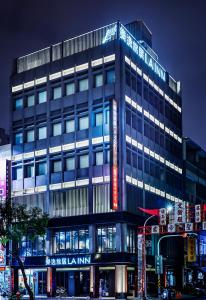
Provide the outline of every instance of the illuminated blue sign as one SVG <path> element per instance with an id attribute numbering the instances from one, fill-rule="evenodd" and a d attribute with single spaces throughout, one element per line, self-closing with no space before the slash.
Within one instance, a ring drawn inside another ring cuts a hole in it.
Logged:
<path id="1" fill-rule="evenodd" d="M 61 257 L 46 257 L 46 265 L 50 266 L 61 265 L 63 266 L 68 265 L 72 266 L 77 265 L 86 265 L 91 263 L 91 256 L 87 255 L 89 256 L 79 256 Z"/>
<path id="2" fill-rule="evenodd" d="M 107 29 L 106 33 L 102 41 L 103 44 L 112 40 L 115 38 L 116 38 L 117 28 L 117 24 L 115 24 L 115 25 Z"/>
<path id="3" fill-rule="evenodd" d="M 164 81 L 166 81 L 166 72 L 156 60 L 141 46 L 129 32 L 121 23 L 120 25 L 119 34 L 119 38 L 125 42 L 129 48 L 131 48 L 146 65 L 160 78 Z M 112 40 L 116 38 L 117 34 L 117 24 L 116 24 L 111 27 L 107 29 L 106 33 L 102 41 L 103 44 Z"/>
<path id="4" fill-rule="evenodd" d="M 140 59 L 144 61 L 149 68 L 153 70 L 164 82 L 166 79 L 166 73 L 164 69 L 153 59 L 145 49 L 141 46 L 137 42 L 130 34 L 121 24 L 120 26 L 120 39 L 124 41 L 139 57 Z"/>

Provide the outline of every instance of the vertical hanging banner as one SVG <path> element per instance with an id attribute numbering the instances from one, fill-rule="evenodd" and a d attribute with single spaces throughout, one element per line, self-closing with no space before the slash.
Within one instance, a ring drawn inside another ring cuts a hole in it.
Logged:
<path id="1" fill-rule="evenodd" d="M 188 262 L 195 262 L 196 260 L 196 239 L 191 237 L 188 237 Z"/>
<path id="2" fill-rule="evenodd" d="M 111 207 L 113 210 L 117 210 L 118 208 L 118 149 L 117 151 L 118 143 L 117 138 L 118 134 L 117 121 L 117 101 L 114 99 L 113 98 L 112 105 L 112 170 L 111 168 L 112 180 L 111 199 Z"/>
<path id="3" fill-rule="evenodd" d="M 143 235 L 139 234 L 138 235 L 137 240 L 138 264 L 138 280 L 137 284 L 138 292 L 138 296 L 141 296 L 143 292 L 144 286 L 144 277 L 143 254 L 144 239 Z"/>
<path id="4" fill-rule="evenodd" d="M 201 223 L 201 205 L 195 205 L 195 222 L 199 223 L 200 221 Z"/>
<path id="5" fill-rule="evenodd" d="M 163 208 L 159 209 L 159 224 L 162 225 L 166 225 L 167 217 L 167 213 L 166 208 Z"/>
<path id="6" fill-rule="evenodd" d="M 185 203 L 181 202 L 180 203 L 176 203 L 175 205 L 174 212 L 174 219 L 175 223 L 179 224 L 180 223 L 185 223 L 186 221 L 186 214 Z"/>

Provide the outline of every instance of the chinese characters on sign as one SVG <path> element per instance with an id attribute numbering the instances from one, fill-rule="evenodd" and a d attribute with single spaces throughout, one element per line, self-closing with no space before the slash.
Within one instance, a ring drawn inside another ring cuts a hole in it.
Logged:
<path id="1" fill-rule="evenodd" d="M 46 265 L 50 266 L 55 265 L 83 265 L 90 264 L 91 262 L 91 257 L 89 256 L 80 256 L 78 257 L 57 257 L 59 258 L 53 257 L 46 257 Z"/>
<path id="2" fill-rule="evenodd" d="M 137 54 L 140 59 L 144 61 L 149 68 L 155 73 L 164 81 L 166 81 L 166 73 L 164 69 L 160 66 L 158 62 L 154 60 L 148 52 L 141 46 L 127 30 L 123 25 L 120 25 L 120 30 L 119 35 L 121 40 L 122 40 Z"/>
<path id="3" fill-rule="evenodd" d="M 113 210 L 117 210 L 118 208 L 118 170 L 117 151 L 117 104 L 116 100 L 113 99 L 112 106 L 112 116 L 113 134 L 113 142 L 112 161 L 112 208 Z"/>
<path id="4" fill-rule="evenodd" d="M 161 208 L 159 211 L 159 221 L 160 225 L 166 225 L 167 217 L 167 213 L 166 208 Z"/>
<path id="5" fill-rule="evenodd" d="M 174 217 L 175 223 L 185 223 L 186 221 L 186 216 L 185 203 L 181 202 L 175 204 L 174 213 Z"/>
<path id="6" fill-rule="evenodd" d="M 201 222 L 201 205 L 195 205 L 195 222 L 198 222 L 196 223 Z"/>
<path id="7" fill-rule="evenodd" d="M 188 262 L 195 262 L 196 260 L 196 239 L 191 237 L 188 237 Z"/>

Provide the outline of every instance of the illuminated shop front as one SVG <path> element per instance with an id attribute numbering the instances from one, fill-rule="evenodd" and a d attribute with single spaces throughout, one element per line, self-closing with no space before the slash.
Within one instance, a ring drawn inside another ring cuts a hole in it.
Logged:
<path id="1" fill-rule="evenodd" d="M 96 251 L 92 253 L 91 228 L 86 226 L 74 228 L 56 229 L 51 230 L 49 237 L 51 242 L 48 245 L 46 237 L 37 237 L 33 242 L 24 237 L 20 246 L 20 252 L 24 260 L 26 274 L 28 282 L 35 295 L 42 296 L 71 296 L 82 297 L 87 296 L 114 297 L 118 294 L 127 293 L 131 296 L 135 296 L 135 271 L 136 257 L 135 253 L 136 249 L 135 244 L 135 228 L 130 226 L 127 229 L 127 242 L 125 246 L 126 253 L 117 253 L 118 243 L 117 233 L 119 229 L 114 223 L 109 225 L 100 225 L 95 227 L 95 247 Z M 26 296 L 27 292 L 25 288 L 21 271 L 16 264 L 14 265 L 18 278 L 18 289 L 22 294 Z"/>

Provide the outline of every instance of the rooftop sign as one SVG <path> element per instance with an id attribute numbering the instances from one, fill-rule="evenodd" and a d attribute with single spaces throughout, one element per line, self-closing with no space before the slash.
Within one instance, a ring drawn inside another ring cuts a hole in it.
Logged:
<path id="1" fill-rule="evenodd" d="M 118 27 L 117 23 L 113 25 L 113 27 L 108 28 L 104 37 L 102 41 L 103 44 L 108 42 L 114 39 L 115 36 L 117 36 L 117 29 L 119 28 L 119 36 L 120 40 L 124 41 L 128 47 L 132 49 L 145 64 L 160 78 L 164 81 L 166 80 L 166 72 L 162 66 L 150 55 L 147 51 L 132 35 L 122 24 Z"/>

